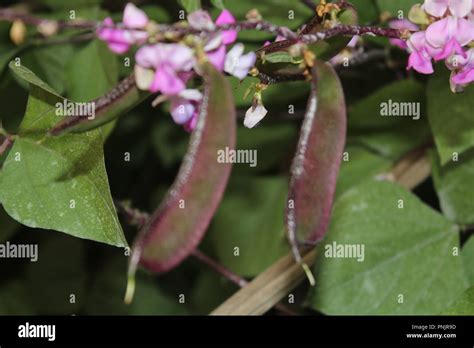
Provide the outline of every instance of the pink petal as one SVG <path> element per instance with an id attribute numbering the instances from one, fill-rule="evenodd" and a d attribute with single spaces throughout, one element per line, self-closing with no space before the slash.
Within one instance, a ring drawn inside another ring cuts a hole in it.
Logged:
<path id="1" fill-rule="evenodd" d="M 130 43 L 122 29 L 113 28 L 114 24 L 112 18 L 108 17 L 104 19 L 102 25 L 105 27 L 97 29 L 97 35 L 101 40 L 105 41 L 110 49 L 114 52 L 120 54 L 125 53 L 130 47 Z"/>
<path id="2" fill-rule="evenodd" d="M 250 69 L 254 66 L 256 59 L 256 55 L 254 52 L 250 52 L 240 57 L 239 62 L 239 66 L 234 70 L 233 75 L 241 80 L 243 80 L 247 75 Z"/>
<path id="3" fill-rule="evenodd" d="M 196 127 L 198 119 L 198 112 L 196 111 L 189 121 L 184 125 L 184 129 L 189 132 L 192 132 Z"/>
<path id="4" fill-rule="evenodd" d="M 474 68 L 470 68 L 460 72 L 461 73 L 455 74 L 452 78 L 452 82 L 459 85 L 465 85 L 474 82 Z"/>
<path id="5" fill-rule="evenodd" d="M 389 41 L 391 45 L 398 47 L 403 50 L 407 49 L 408 47 L 405 41 L 398 39 L 390 39 Z"/>
<path id="6" fill-rule="evenodd" d="M 434 72 L 432 64 L 431 59 L 430 59 L 415 51 L 415 52 L 411 53 L 409 57 L 407 69 L 413 68 L 415 70 L 420 73 L 425 74 L 431 74 Z"/>
<path id="7" fill-rule="evenodd" d="M 461 18 L 456 18 L 455 25 L 452 32 L 453 37 L 458 41 L 461 46 L 464 46 L 471 42 L 474 38 L 474 23 L 465 19 Z"/>
<path id="8" fill-rule="evenodd" d="M 212 30 L 216 27 L 215 26 L 208 12 L 201 10 L 197 10 L 187 16 L 188 22 L 191 27 L 198 30 Z"/>
<path id="9" fill-rule="evenodd" d="M 226 54 L 226 49 L 224 45 L 222 45 L 217 49 L 213 51 L 207 53 L 208 58 L 210 62 L 214 65 L 217 70 L 221 71 L 224 69 Z"/>
<path id="10" fill-rule="evenodd" d="M 464 57 L 466 57 L 466 54 L 462 48 L 459 44 L 456 39 L 453 38 L 446 44 L 440 53 L 434 56 L 434 59 L 438 61 L 441 60 L 445 59 L 451 56 L 455 53 Z"/>
<path id="11" fill-rule="evenodd" d="M 143 67 L 147 68 L 158 67 L 161 61 L 159 54 L 159 45 L 146 45 L 139 48 L 135 55 L 136 63 Z"/>
<path id="12" fill-rule="evenodd" d="M 426 32 L 421 31 L 413 34 L 412 34 L 407 42 L 408 47 L 413 51 L 421 51 L 425 49 L 426 43 Z"/>
<path id="13" fill-rule="evenodd" d="M 168 55 L 165 58 L 167 62 L 173 66 L 176 71 L 187 71 L 191 70 L 194 64 L 194 54 L 193 50 L 186 46 L 181 44 L 168 44 L 166 48 L 172 48 L 168 51 Z"/>
<path id="14" fill-rule="evenodd" d="M 195 105 L 190 101 L 180 97 L 173 97 L 171 100 L 171 114 L 174 121 L 178 124 L 183 124 L 189 121 L 193 115 L 195 111 Z"/>
<path id="15" fill-rule="evenodd" d="M 448 8 L 448 0 L 425 0 L 424 7 L 425 11 L 429 14 L 435 17 L 442 17 L 446 12 Z"/>
<path id="16" fill-rule="evenodd" d="M 102 40 L 106 41 L 110 38 L 113 28 L 108 28 L 114 26 L 114 23 L 111 17 L 108 17 L 104 19 L 102 23 L 102 26 L 97 29 L 97 36 Z"/>
<path id="17" fill-rule="evenodd" d="M 448 41 L 451 37 L 452 30 L 449 29 L 454 25 L 452 19 L 455 17 L 448 17 L 431 24 L 426 30 L 426 39 L 428 43 L 435 47 L 443 47 Z"/>
<path id="18" fill-rule="evenodd" d="M 449 6 L 450 12 L 454 15 L 458 17 L 464 17 L 468 15 L 472 10 L 473 6 L 473 1 L 471 0 L 449 0 Z"/>
<path id="19" fill-rule="evenodd" d="M 223 10 L 219 16 L 216 21 L 216 24 L 219 26 L 227 24 L 234 24 L 236 21 L 231 12 L 227 10 Z M 221 33 L 222 37 L 222 41 L 224 45 L 229 45 L 235 42 L 237 38 L 237 31 L 235 30 L 227 30 L 229 31 L 224 31 Z"/>
<path id="20" fill-rule="evenodd" d="M 474 24 L 467 20 L 466 19 L 449 16 L 430 25 L 426 31 L 426 39 L 428 43 L 435 47 L 443 48 L 450 39 L 455 38 L 461 46 L 463 46 L 470 42 L 474 37 Z"/>
<path id="21" fill-rule="evenodd" d="M 156 70 L 155 77 L 150 90 L 153 92 L 160 91 L 165 95 L 175 95 L 185 89 L 185 84 L 181 81 L 172 67 L 166 64 L 164 64 Z"/>
<path id="22" fill-rule="evenodd" d="M 397 19 L 395 20 L 391 20 L 389 23 L 389 27 L 391 28 L 398 29 L 402 30 L 407 29 L 411 31 L 417 31 L 419 30 L 418 26 L 406 19 Z"/>
<path id="23" fill-rule="evenodd" d="M 122 54 L 128 51 L 130 47 L 130 45 L 123 43 L 115 43 L 109 42 L 108 45 L 109 49 L 114 52 L 118 54 Z"/>
<path id="24" fill-rule="evenodd" d="M 148 24 L 149 20 L 145 12 L 136 7 L 133 3 L 128 3 L 124 9 L 123 20 L 124 25 L 128 28 L 144 28 Z"/>

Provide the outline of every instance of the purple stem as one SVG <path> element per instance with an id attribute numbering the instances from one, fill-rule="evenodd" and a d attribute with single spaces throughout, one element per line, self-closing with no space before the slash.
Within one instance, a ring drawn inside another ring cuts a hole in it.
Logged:
<path id="1" fill-rule="evenodd" d="M 12 135 L 7 135 L 0 146 L 0 156 L 2 156 L 13 144 L 14 140 L 14 136 Z"/>
<path id="2" fill-rule="evenodd" d="M 301 41 L 307 44 L 311 44 L 334 37 L 340 35 L 362 35 L 367 34 L 375 36 L 385 37 L 390 38 L 401 38 L 402 33 L 399 30 L 390 28 L 384 28 L 369 26 L 347 25 L 338 25 L 336 27 L 312 34 L 307 34 L 300 37 Z"/>
<path id="3" fill-rule="evenodd" d="M 283 27 L 263 21 L 243 21 L 235 23 L 218 26 L 211 30 L 198 30 L 193 28 L 174 25 L 159 24 L 157 29 L 161 32 L 175 33 L 179 35 L 196 34 L 206 34 L 230 30 L 258 30 L 267 32 L 284 37 L 290 40 L 299 39 L 308 44 L 323 40 L 339 35 L 354 35 L 373 34 L 371 35 L 393 38 L 400 38 L 401 32 L 397 29 L 362 26 L 339 25 L 333 28 L 313 34 L 308 34 L 300 36 L 286 27 Z M 51 22 L 51 20 L 43 19 L 27 14 L 19 13 L 9 9 L 0 9 L 0 20 L 12 21 L 16 20 L 20 20 L 27 24 L 33 25 L 37 26 L 46 22 Z M 126 27 L 120 26 L 105 26 L 99 22 L 82 20 L 80 21 L 55 21 L 61 29 L 67 28 L 86 29 L 94 30 L 100 28 L 118 28 L 127 29 Z M 346 5 L 345 1 L 340 1 L 341 6 Z M 138 29 L 131 29 L 137 31 Z"/>

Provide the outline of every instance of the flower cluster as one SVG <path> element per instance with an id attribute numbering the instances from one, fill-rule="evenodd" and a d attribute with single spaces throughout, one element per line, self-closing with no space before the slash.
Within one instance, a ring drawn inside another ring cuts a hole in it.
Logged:
<path id="1" fill-rule="evenodd" d="M 197 122 L 197 118 L 202 93 L 197 89 L 186 89 L 188 82 L 195 76 L 200 74 L 198 60 L 199 54 L 204 55 L 217 70 L 225 72 L 236 77 L 241 80 L 246 77 L 250 69 L 255 65 L 256 55 L 252 52 L 244 54 L 244 46 L 238 42 L 228 51 L 228 47 L 236 42 L 237 34 L 235 30 L 217 31 L 219 26 L 236 23 L 235 18 L 228 10 L 223 10 L 214 23 L 207 11 L 199 10 L 188 15 L 186 24 L 192 29 L 205 31 L 208 35 L 170 39 L 165 42 L 154 43 L 155 25 L 142 10 L 130 3 L 125 6 L 122 23 L 115 25 L 111 18 L 106 18 L 97 33 L 98 37 L 107 43 L 110 49 L 119 54 L 125 53 L 134 45 L 139 47 L 135 55 L 135 77 L 137 85 L 140 89 L 147 90 L 153 93 L 161 93 L 157 101 L 170 100 L 171 114 L 175 122 L 182 125 L 188 130 L 193 130 Z"/>
<path id="2" fill-rule="evenodd" d="M 406 43 L 399 40 L 391 41 L 396 45 L 409 51 L 408 69 L 413 69 L 422 74 L 430 74 L 434 73 L 433 62 L 444 60 L 447 67 L 452 71 L 450 80 L 452 91 L 459 91 L 474 80 L 474 50 L 473 46 L 474 36 L 474 0 L 425 0 L 422 5 L 416 5 L 411 9 L 409 17 L 410 21 L 400 20 L 392 22 L 391 26 L 398 29 L 406 29 L 412 32 Z"/>

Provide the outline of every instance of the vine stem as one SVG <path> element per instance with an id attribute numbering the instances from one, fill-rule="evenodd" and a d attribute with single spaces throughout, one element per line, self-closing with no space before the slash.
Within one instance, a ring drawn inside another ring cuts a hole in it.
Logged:
<path id="1" fill-rule="evenodd" d="M 218 263 L 214 260 L 199 250 L 195 249 L 192 254 L 192 255 L 203 263 L 207 265 L 217 273 L 222 275 L 230 281 L 240 287 L 245 287 L 248 283 L 248 281 L 240 277 L 222 265 Z"/>
<path id="2" fill-rule="evenodd" d="M 13 144 L 14 140 L 14 136 L 9 134 L 8 133 L 0 146 L 0 156 L 2 156 Z"/>
<path id="3" fill-rule="evenodd" d="M 390 38 L 402 38 L 402 32 L 397 29 L 376 27 L 372 26 L 346 25 L 338 25 L 334 27 L 323 31 L 312 34 L 306 34 L 301 36 L 300 39 L 303 42 L 307 44 L 311 44 L 337 36 L 342 35 L 362 35 L 366 34 L 376 36 Z"/>
<path id="4" fill-rule="evenodd" d="M 275 35 L 279 35 L 289 40 L 293 40 L 297 39 L 305 43 L 310 44 L 339 35 L 359 35 L 368 34 L 391 38 L 399 38 L 403 35 L 400 30 L 389 28 L 383 28 L 370 26 L 346 25 L 338 25 L 332 28 L 313 34 L 298 35 L 287 27 L 280 26 L 264 21 L 241 21 L 236 23 L 217 26 L 213 29 L 203 30 L 198 30 L 191 27 L 187 27 L 176 25 L 157 24 L 157 28 L 160 33 L 166 32 L 172 34 L 184 35 L 191 34 L 198 34 L 202 35 L 231 30 L 256 30 L 269 32 Z M 38 26 L 47 23 L 54 23 L 61 29 L 71 28 L 95 30 L 101 28 L 119 28 L 118 26 L 106 26 L 99 22 L 85 20 L 59 21 L 44 19 L 24 13 L 20 13 L 9 9 L 0 9 L 0 20 L 11 21 L 20 20 L 27 24 Z M 129 28 L 130 30 L 139 31 L 141 29 L 136 29 Z M 122 29 L 129 29 L 120 25 Z"/>

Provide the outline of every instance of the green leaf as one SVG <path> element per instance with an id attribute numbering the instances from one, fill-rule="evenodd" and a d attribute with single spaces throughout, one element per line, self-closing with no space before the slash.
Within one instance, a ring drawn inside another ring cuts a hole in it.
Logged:
<path id="1" fill-rule="evenodd" d="M 39 78 L 43 80 L 54 89 L 57 93 L 62 94 L 66 92 L 66 82 L 67 78 L 66 67 L 68 63 L 73 57 L 75 52 L 73 44 L 64 44 L 62 45 L 49 45 L 37 47 L 33 47 L 27 51 L 24 55 L 21 55 L 21 65 L 29 67 Z M 19 82 L 22 83 L 21 79 Z"/>
<path id="2" fill-rule="evenodd" d="M 251 277 L 257 275 L 268 267 L 280 257 L 286 254 L 289 250 L 284 231 L 284 208 L 286 204 L 286 196 L 288 188 L 287 179 L 283 177 L 241 177 L 235 174 L 231 180 L 225 196 L 214 218 L 206 240 L 210 241 L 220 262 L 234 272 L 245 277 Z M 238 248 L 238 256 L 235 248 Z"/>
<path id="3" fill-rule="evenodd" d="M 221 10 L 224 10 L 225 8 L 224 0 L 211 0 L 211 4 L 215 7 Z"/>
<path id="4" fill-rule="evenodd" d="M 286 222 L 288 238 L 294 255 L 297 261 L 300 261 L 299 242 L 316 243 L 324 237 L 329 223 L 339 170 L 346 140 L 346 128 L 347 120 L 345 100 L 341 83 L 335 71 L 329 64 L 317 60 L 311 71 L 312 75 L 312 89 L 301 129 L 299 141 L 291 169 L 291 177 L 286 209 Z"/>
<path id="5" fill-rule="evenodd" d="M 471 286 L 474 286 L 474 237 L 471 236 L 468 240 L 463 246 L 462 251 L 462 256 L 466 272 Z"/>
<path id="6" fill-rule="evenodd" d="M 83 241 L 63 235 L 54 235 L 46 241 L 42 240 L 38 247 L 38 260 L 35 262 L 30 262 L 26 269 L 26 279 L 25 283 L 27 291 L 28 297 L 31 301 L 36 312 L 42 314 L 52 314 L 61 315 L 77 313 L 81 307 L 85 304 L 85 289 L 86 285 L 85 270 L 85 253 Z"/>
<path id="7" fill-rule="evenodd" d="M 201 1 L 199 0 L 178 0 L 179 4 L 187 11 L 185 12 L 191 13 L 200 9 L 201 9 Z"/>
<path id="8" fill-rule="evenodd" d="M 56 109 L 55 104 L 64 100 L 26 68 L 11 65 L 11 69 L 30 82 L 30 94 L 26 112 L 18 133 L 18 138 L 15 142 L 5 162 L 0 180 L 0 200 L 8 214 L 21 223 L 31 227 L 57 230 L 81 238 L 89 239 L 117 246 L 127 246 L 112 200 L 104 162 L 102 145 L 103 139 L 100 130 L 78 135 L 68 135 L 56 138 L 45 137 L 46 131 L 62 117 L 55 114 Z"/>
<path id="9" fill-rule="evenodd" d="M 117 58 L 108 48 L 105 43 L 99 40 L 94 40 L 78 51 L 67 67 L 67 78 L 69 82 L 68 89 L 68 98 L 78 102 L 87 102 L 102 96 L 111 89 L 118 83 L 119 68 Z M 114 123 L 109 123 L 104 129 L 105 137 L 113 130 Z"/>
<path id="10" fill-rule="evenodd" d="M 470 316 L 474 315 L 474 287 L 471 287 L 465 291 L 449 308 L 443 311 L 442 315 L 455 315 L 459 316 L 466 315 L 470 315 Z"/>
<path id="11" fill-rule="evenodd" d="M 378 9 L 374 0 L 351 0 L 351 3 L 356 7 L 359 18 L 359 24 L 372 24 L 378 21 L 379 15 Z"/>
<path id="12" fill-rule="evenodd" d="M 440 203 L 441 209 L 447 218 L 459 224 L 470 224 L 474 223 L 474 201 L 472 198 L 474 195 L 474 152 L 470 151 L 467 153 L 461 154 L 457 161 L 453 161 L 442 167 L 440 163 L 439 155 L 435 152 L 431 152 L 431 157 L 433 180 Z"/>
<path id="13" fill-rule="evenodd" d="M 75 101 L 82 102 L 89 101 L 103 95 L 118 83 L 118 64 L 116 55 L 113 54 L 102 41 L 97 40 L 93 40 L 78 51 L 70 61 L 67 67 L 68 93 L 68 98 Z"/>
<path id="14" fill-rule="evenodd" d="M 188 150 L 175 180 L 162 202 L 150 219 L 149 223 L 144 227 L 135 242 L 129 274 L 133 276 L 139 260 L 146 267 L 156 272 L 165 272 L 175 267 L 186 258 L 199 243 L 204 235 L 222 197 L 233 165 L 220 153 L 235 149 L 236 116 L 232 93 L 227 79 L 210 64 L 206 63 L 201 67 L 204 77 L 205 90 L 196 127 L 192 134 Z"/>
<path id="15" fill-rule="evenodd" d="M 443 66 L 438 66 L 437 71 L 430 79 L 428 84 L 427 91 L 428 115 L 438 152 L 441 159 L 441 165 L 444 165 L 452 159 L 454 153 L 461 154 L 472 147 L 474 144 L 474 119 L 471 112 L 474 108 L 474 86 L 468 86 L 463 93 L 454 94 L 450 91 L 449 80 L 449 72 Z"/>
<path id="16" fill-rule="evenodd" d="M 412 6 L 421 2 L 418 0 L 400 0 L 394 1 L 380 0 L 376 0 L 378 6 L 381 12 L 386 12 L 390 13 L 392 17 L 396 17 L 398 18 L 401 14 L 404 18 L 408 18 L 408 13 Z"/>
<path id="17" fill-rule="evenodd" d="M 9 48 L 1 48 L 0 53 L 0 76 L 2 75 L 5 69 L 9 63 L 17 54 L 22 49 L 15 47 L 11 47 L 13 48 L 7 47 Z"/>
<path id="18" fill-rule="evenodd" d="M 424 90 L 423 85 L 412 80 L 403 80 L 394 82 L 380 89 L 349 108 L 348 122 L 349 132 L 349 141 L 362 144 L 385 157 L 396 160 L 408 151 L 425 143 L 429 140 L 430 133 L 426 120 Z M 395 111 L 395 107 L 405 105 L 419 106 L 419 120 L 415 114 L 409 116 L 382 116 L 382 110 Z"/>
<path id="19" fill-rule="evenodd" d="M 345 149 L 336 188 L 336 196 L 339 196 L 349 189 L 367 180 L 373 180 L 376 176 L 385 172 L 391 167 L 392 162 L 362 147 L 354 145 L 348 145 Z"/>
<path id="20" fill-rule="evenodd" d="M 459 248 L 459 235 L 456 227 L 441 215 L 422 203 L 418 198 L 395 184 L 371 181 L 358 186 L 339 197 L 334 207 L 329 233 L 318 250 L 318 257 L 315 263 L 316 285 L 311 291 L 308 303 L 314 308 L 326 314 L 437 314 L 447 306 L 467 288 L 468 284 L 464 272 L 461 257 L 455 253 L 453 248 Z M 346 252 L 345 258 L 329 257 L 335 242 L 337 247 L 354 246 L 364 247 L 364 253 L 355 258 Z M 399 209 L 401 199 L 404 207 Z"/>
<path id="21" fill-rule="evenodd" d="M 302 59 L 300 58 L 298 59 L 292 56 L 287 52 L 283 51 L 279 51 L 281 52 L 277 52 L 266 54 L 265 57 L 265 62 L 272 63 L 288 63 L 297 64 L 301 63 Z"/>

